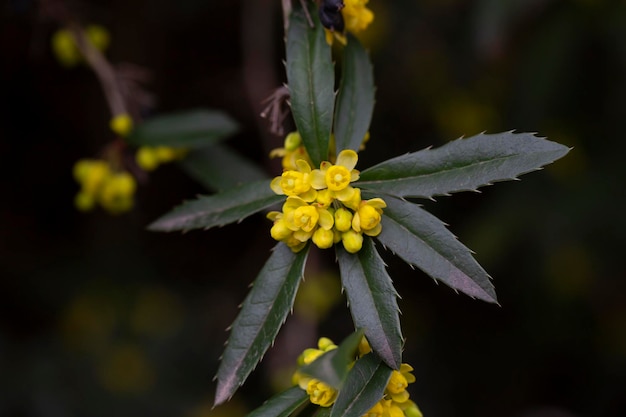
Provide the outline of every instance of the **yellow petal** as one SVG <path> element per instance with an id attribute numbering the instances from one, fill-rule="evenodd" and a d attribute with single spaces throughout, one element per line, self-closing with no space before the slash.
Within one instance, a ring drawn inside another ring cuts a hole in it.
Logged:
<path id="1" fill-rule="evenodd" d="M 336 165 L 340 165 L 343 166 L 350 171 L 355 168 L 358 160 L 358 155 L 355 151 L 351 150 L 344 150 L 339 153 L 337 158 Z"/>

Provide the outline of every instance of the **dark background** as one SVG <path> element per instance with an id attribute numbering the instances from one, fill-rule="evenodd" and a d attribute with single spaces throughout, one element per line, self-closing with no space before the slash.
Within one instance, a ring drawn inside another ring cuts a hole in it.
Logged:
<path id="1" fill-rule="evenodd" d="M 574 148 L 564 159 L 517 182 L 500 183 L 476 193 L 459 194 L 423 204 L 446 223 L 494 278 L 501 307 L 460 296 L 383 252 L 399 294 L 406 345 L 404 360 L 414 366 L 417 382 L 408 389 L 427 417 L 614 417 L 626 415 L 626 278 L 624 209 L 626 90 L 626 5 L 623 1 L 493 0 L 371 0 L 377 18 L 363 39 L 374 60 L 377 97 L 370 142 L 358 161 L 361 169 L 387 158 L 482 132 L 531 131 Z M 211 410 L 215 375 L 227 328 L 274 243 L 269 236 L 269 221 L 259 215 L 221 229 L 169 234 L 147 233 L 145 226 L 184 200 L 207 191 L 173 164 L 160 167 L 138 188 L 134 211 L 115 217 L 101 211 L 78 213 L 71 203 L 78 188 L 70 173 L 76 159 L 95 156 L 112 138 L 107 126 L 110 114 L 95 75 L 85 66 L 69 69 L 59 66 L 48 45 L 60 23 L 42 11 L 39 2 L 12 0 L 1 4 L 0 48 L 0 416 L 58 417 L 73 416 L 241 416 L 290 383 L 289 373 L 298 353 L 324 334 L 338 342 L 353 330 L 330 251 L 320 251 L 312 258 L 301 300 L 317 309 L 296 308 L 271 351 L 230 403 Z M 84 21 L 107 26 L 113 40 L 106 54 L 112 63 L 134 63 L 153 73 L 144 88 L 157 98 L 153 114 L 204 107 L 223 109 L 243 126 L 226 144 L 276 176 L 279 167 L 265 156 L 283 140 L 268 133 L 267 121 L 260 118 L 261 100 L 284 81 L 281 19 L 278 0 L 216 1 L 132 1 L 69 2 L 68 7 Z"/>

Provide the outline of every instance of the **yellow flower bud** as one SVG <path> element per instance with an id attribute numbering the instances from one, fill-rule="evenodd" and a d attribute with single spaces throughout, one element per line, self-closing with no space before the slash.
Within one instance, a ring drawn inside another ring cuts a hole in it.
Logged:
<path id="1" fill-rule="evenodd" d="M 329 248 L 333 246 L 334 232 L 331 230 L 327 230 L 323 228 L 319 227 L 315 231 L 312 236 L 313 243 L 320 249 L 325 249 Z"/>
<path id="2" fill-rule="evenodd" d="M 156 169 L 159 164 L 159 160 L 153 148 L 145 146 L 141 146 L 137 151 L 135 157 L 136 162 L 139 167 L 146 171 L 152 171 Z"/>
<path id="3" fill-rule="evenodd" d="M 291 236 L 293 232 L 288 226 L 284 219 L 279 219 L 281 220 L 276 221 L 272 227 L 270 233 L 273 239 L 280 241 L 284 240 Z"/>
<path id="4" fill-rule="evenodd" d="M 290 152 L 294 151 L 301 145 L 302 141 L 301 135 L 296 131 L 289 133 L 286 137 L 284 143 L 284 147 L 286 151 Z"/>
<path id="5" fill-rule="evenodd" d="M 318 348 L 325 352 L 337 348 L 337 347 L 332 340 L 326 337 L 320 337 L 318 341 Z"/>
<path id="6" fill-rule="evenodd" d="M 95 204 L 95 199 L 93 195 L 87 192 L 81 191 L 75 196 L 74 203 L 75 207 L 80 211 L 87 212 L 85 211 L 90 211 L 94 208 Z"/>
<path id="7" fill-rule="evenodd" d="M 84 192 L 95 195 L 100 187 L 102 186 L 110 175 L 110 168 L 107 162 L 100 160 L 81 160 L 74 166 L 74 176 L 81 185 Z"/>
<path id="8" fill-rule="evenodd" d="M 362 234 L 357 232 L 353 230 L 349 230 L 349 231 L 342 233 L 342 242 L 345 249 L 350 253 L 356 253 L 362 248 L 363 238 Z"/>
<path id="9" fill-rule="evenodd" d="M 421 411 L 417 405 L 413 404 L 407 408 L 404 409 L 404 413 L 406 417 L 423 417 L 423 415 Z"/>
<path id="10" fill-rule="evenodd" d="M 86 35 L 90 43 L 100 51 L 104 51 L 108 46 L 110 42 L 110 36 L 108 31 L 103 26 L 97 25 L 88 25 L 86 28 Z"/>
<path id="11" fill-rule="evenodd" d="M 76 46 L 74 38 L 71 32 L 66 29 L 60 29 L 53 34 L 51 41 L 53 52 L 57 59 L 63 66 L 70 67 L 75 65 L 81 60 L 81 56 Z"/>
<path id="12" fill-rule="evenodd" d="M 348 210 L 344 208 L 338 208 L 335 213 L 335 226 L 337 230 L 341 232 L 345 232 L 351 229 L 352 225 L 353 214 Z"/>
<path id="13" fill-rule="evenodd" d="M 177 158 L 177 154 L 175 149 L 170 147 L 162 146 L 157 146 L 154 150 L 156 156 L 160 162 L 169 162 Z"/>
<path id="14" fill-rule="evenodd" d="M 117 134 L 123 137 L 127 136 L 131 132 L 133 128 L 133 121 L 131 117 L 127 113 L 123 113 L 117 115 L 111 119 L 109 126 L 112 131 Z"/>

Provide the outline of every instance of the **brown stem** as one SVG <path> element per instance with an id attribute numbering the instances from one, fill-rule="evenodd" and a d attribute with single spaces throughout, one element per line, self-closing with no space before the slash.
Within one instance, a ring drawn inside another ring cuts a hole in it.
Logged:
<path id="1" fill-rule="evenodd" d="M 126 107 L 116 75 L 114 68 L 106 59 L 103 55 L 87 38 L 81 26 L 75 23 L 71 23 L 70 29 L 75 39 L 77 47 L 97 76 L 99 80 L 113 116 L 127 113 Z"/>

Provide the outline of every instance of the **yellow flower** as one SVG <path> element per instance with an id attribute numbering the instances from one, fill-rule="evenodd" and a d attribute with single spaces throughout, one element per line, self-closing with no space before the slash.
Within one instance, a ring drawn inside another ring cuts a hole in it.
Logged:
<path id="1" fill-rule="evenodd" d="M 314 205 L 310 205 L 305 201 L 299 197 L 287 197 L 287 200 L 283 207 L 283 211 L 285 214 L 285 219 L 290 229 L 295 232 L 301 230 L 308 233 L 313 231 L 319 221 L 319 226 L 326 230 L 330 230 L 333 226 L 334 222 L 334 217 L 327 209 Z"/>
<path id="2" fill-rule="evenodd" d="M 380 223 L 382 214 L 382 210 L 387 204 L 380 198 L 375 198 L 367 201 L 362 201 L 352 220 L 352 227 L 355 231 L 364 233 L 370 236 L 376 236 L 381 233 L 382 227 Z"/>
<path id="3" fill-rule="evenodd" d="M 327 407 L 331 406 L 334 402 L 337 396 L 338 391 L 323 382 L 316 379 L 312 379 L 307 385 L 306 391 L 310 397 L 310 401 L 314 404 L 319 405 L 323 407 Z"/>
<path id="4" fill-rule="evenodd" d="M 374 21 L 374 13 L 366 6 L 369 0 L 343 0 L 344 6 L 341 10 L 344 22 L 345 30 L 352 33 L 357 34 L 365 30 Z M 332 45 L 333 39 L 337 39 L 341 44 L 346 45 L 347 43 L 346 37 L 341 33 L 337 31 L 333 31 L 325 29 L 326 40 L 329 45 Z"/>
<path id="5" fill-rule="evenodd" d="M 270 186 L 275 193 L 279 195 L 297 196 L 308 202 L 314 201 L 317 194 L 316 190 L 311 187 L 311 168 L 308 162 L 304 160 L 296 160 L 297 170 L 290 170 L 286 171 L 280 176 L 274 178 L 270 184 Z"/>
<path id="6" fill-rule="evenodd" d="M 355 34 L 364 30 L 374 21 L 374 13 L 366 6 L 369 0 L 344 0 L 345 7 L 342 10 L 345 26 L 347 30 Z"/>
<path id="7" fill-rule="evenodd" d="M 385 392 L 395 403 L 404 403 L 409 400 L 409 394 L 406 390 L 409 383 L 415 382 L 415 377 L 410 373 L 414 369 L 409 365 L 403 362 L 399 370 L 394 370 L 387 385 Z"/>
<path id="8" fill-rule="evenodd" d="M 354 188 L 348 184 L 359 179 L 359 171 L 354 168 L 358 160 L 358 154 L 352 150 L 342 150 L 339 154 L 335 165 L 327 161 L 321 162 L 320 169 L 316 169 L 311 172 L 311 184 L 314 189 L 319 190 L 327 189 L 331 191 L 335 197 L 341 201 L 348 200 L 354 196 Z"/>

